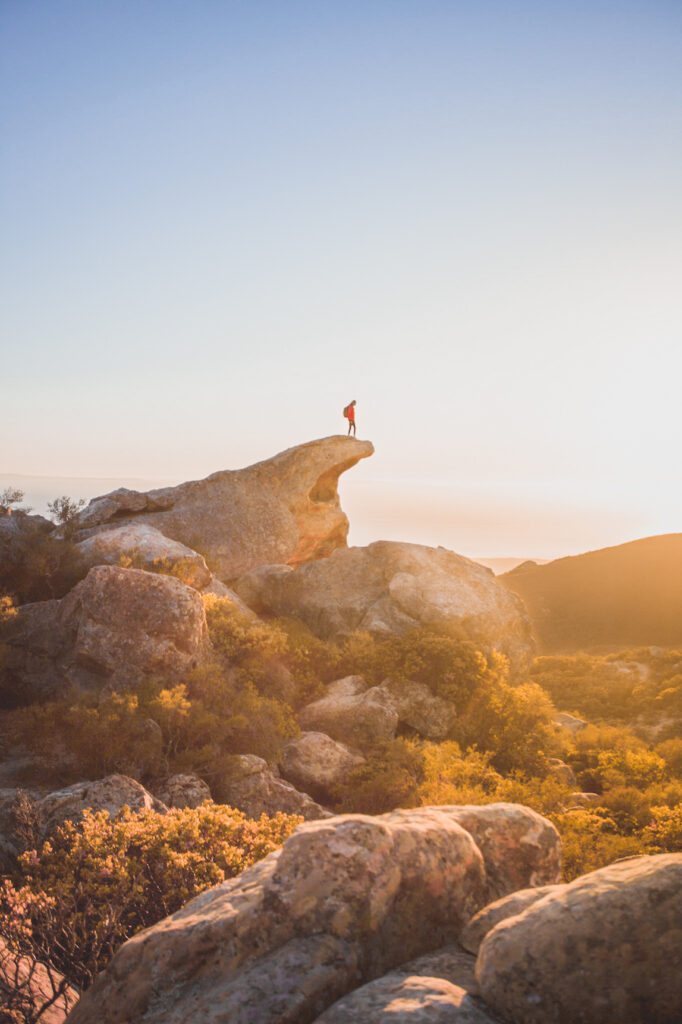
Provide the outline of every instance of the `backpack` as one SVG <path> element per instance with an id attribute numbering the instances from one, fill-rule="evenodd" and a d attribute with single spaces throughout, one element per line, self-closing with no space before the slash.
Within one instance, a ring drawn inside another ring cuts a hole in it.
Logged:
<path id="1" fill-rule="evenodd" d="M 345 406 L 343 410 L 343 414 L 344 418 L 348 418 L 348 417 L 349 405 Z"/>

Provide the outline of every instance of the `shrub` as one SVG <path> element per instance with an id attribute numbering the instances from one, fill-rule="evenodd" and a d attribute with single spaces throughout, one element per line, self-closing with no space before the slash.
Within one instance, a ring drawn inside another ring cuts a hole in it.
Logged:
<path id="1" fill-rule="evenodd" d="M 682 802 L 673 807 L 663 806 L 655 806 L 651 808 L 651 820 L 648 826 L 644 831 L 644 837 L 654 848 L 652 852 L 682 852 Z"/>
<path id="2" fill-rule="evenodd" d="M 424 756 L 418 743 L 399 738 L 379 744 L 363 764 L 354 769 L 333 794 L 337 812 L 353 812 L 371 814 L 381 814 L 399 807 L 412 807 L 420 805 L 419 786 L 424 777 Z"/>
<path id="3" fill-rule="evenodd" d="M 549 815 L 561 835 L 562 845 L 563 879 L 568 882 L 581 875 L 598 869 L 620 858 L 647 853 L 648 849 L 640 837 L 620 835 L 615 821 L 604 812 L 596 810 L 575 810 L 567 812 Z"/>
<path id="4" fill-rule="evenodd" d="M 134 813 L 126 808 L 112 819 L 106 811 L 86 813 L 82 823 L 61 825 L 39 852 L 24 853 L 20 859 L 20 875 L 15 884 L 6 881 L 0 895 L 0 937 L 15 944 L 22 928 L 29 938 L 24 943 L 26 953 L 46 959 L 76 987 L 85 989 L 125 939 L 174 912 L 203 890 L 237 874 L 278 847 L 303 819 L 281 814 L 254 822 L 230 807 L 206 803 L 195 809 L 171 810 L 166 816 L 149 811 Z"/>

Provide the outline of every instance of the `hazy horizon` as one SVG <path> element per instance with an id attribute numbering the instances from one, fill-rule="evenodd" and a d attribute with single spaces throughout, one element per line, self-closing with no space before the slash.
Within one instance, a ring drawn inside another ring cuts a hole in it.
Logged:
<path id="1" fill-rule="evenodd" d="M 0 163 L 2 343 L 0 469 L 36 476 L 178 482 L 257 462 L 297 443 L 343 431 L 342 407 L 357 398 L 358 436 L 372 439 L 377 453 L 341 480 L 353 544 L 383 536 L 443 545 L 473 556 L 557 557 L 682 528 L 682 490 L 675 467 L 682 442 L 679 402 L 682 362 L 679 272 L 682 262 L 682 6 L 671 2 L 563 3 L 534 0 L 374 0 L 373 4 L 216 0 L 54 4 L 0 5 L 0 123 L 5 145 Z"/>

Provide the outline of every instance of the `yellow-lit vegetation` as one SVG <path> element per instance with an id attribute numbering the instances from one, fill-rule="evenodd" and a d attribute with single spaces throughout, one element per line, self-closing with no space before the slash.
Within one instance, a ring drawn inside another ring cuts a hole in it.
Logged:
<path id="1" fill-rule="evenodd" d="M 118 771 L 133 776 L 152 788 L 173 772 L 195 772 L 207 781 L 216 800 L 225 800 L 235 754 L 254 753 L 276 762 L 282 745 L 298 732 L 296 710 L 325 693 L 328 682 L 349 674 L 362 674 L 370 686 L 387 679 L 419 681 L 454 704 L 458 715 L 443 743 L 427 742 L 408 730 L 366 752 L 366 761 L 328 796 L 333 810 L 381 813 L 397 807 L 506 801 L 523 803 L 550 817 L 562 835 L 566 880 L 632 853 L 682 850 L 682 742 L 675 716 L 679 714 L 680 652 L 639 650 L 606 657 L 581 656 L 538 659 L 526 681 L 511 682 L 505 657 L 484 653 L 467 639 L 420 630 L 385 639 L 358 632 L 334 642 L 319 640 L 297 619 L 263 621 L 242 617 L 227 599 L 207 598 L 206 607 L 213 657 L 180 681 L 146 680 L 130 692 L 91 694 L 76 691 L 51 701 L 5 714 L 6 733 L 30 751 L 43 766 L 45 781 L 65 783 Z M 41 850 L 26 853 L 5 888 L 0 938 L 15 927 L 15 948 L 22 927 L 50 939 L 63 924 L 51 961 L 81 987 L 126 936 L 177 908 L 195 892 L 238 871 L 281 841 L 293 826 L 292 818 L 250 823 L 228 807 L 208 805 L 196 811 L 120 816 L 90 815 L 82 826 L 67 825 Z M 552 723 L 558 708 L 592 720 L 575 734 Z M 573 769 L 575 783 L 553 770 L 551 758 L 559 758 Z M 98 916 L 107 900 L 115 907 L 105 929 Z M 14 613 L 7 601 L 0 610 L 7 617 Z"/>

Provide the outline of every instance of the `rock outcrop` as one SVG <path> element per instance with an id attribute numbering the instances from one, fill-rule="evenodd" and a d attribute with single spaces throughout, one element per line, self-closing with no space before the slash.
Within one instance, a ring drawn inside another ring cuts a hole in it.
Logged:
<path id="1" fill-rule="evenodd" d="M 67 821 L 79 821 L 87 808 L 96 811 L 106 810 L 113 817 L 126 805 L 133 811 L 150 810 L 165 814 L 168 808 L 159 800 L 153 796 L 138 782 L 124 775 L 115 774 L 93 782 L 81 782 L 51 793 L 37 801 L 37 805 L 43 834 L 48 835 L 58 826 Z"/>
<path id="2" fill-rule="evenodd" d="M 256 1024 L 311 1021 L 348 990 L 380 976 L 408 959 L 452 943 L 485 898 L 485 870 L 481 854 L 471 836 L 447 812 L 437 808 L 424 808 L 377 817 L 350 815 L 302 825 L 279 850 L 238 876 L 197 897 L 176 914 L 127 941 L 70 1015 L 70 1024 L 113 1024 L 124 1020 L 144 1024 L 193 1024 L 231 1020 Z"/>
<path id="3" fill-rule="evenodd" d="M 355 630 L 397 634 L 418 626 L 440 630 L 454 630 L 488 649 L 495 648 L 508 655 L 514 668 L 526 669 L 533 650 L 530 624 L 521 600 L 498 582 L 492 571 L 450 551 L 414 544 L 380 541 L 363 548 L 337 549 L 329 558 L 293 569 L 278 565 L 261 568 L 238 579 L 233 588 L 257 612 L 298 616 L 319 636 L 327 638 Z"/>
<path id="4" fill-rule="evenodd" d="M 337 488 L 338 476 L 374 452 L 371 443 L 341 436 L 333 436 L 291 448 L 270 459 L 241 470 L 218 472 L 202 480 L 145 492 L 122 489 L 92 500 L 79 516 L 81 541 L 89 534 L 134 523 L 150 525 L 169 538 L 203 554 L 221 580 L 228 581 L 265 563 L 299 564 L 331 554 L 335 548 L 346 545 L 348 521 L 341 508 Z"/>
<path id="5" fill-rule="evenodd" d="M 91 565 L 111 564 L 118 565 L 122 558 L 133 558 L 136 567 L 153 572 L 164 571 L 169 572 L 189 586 L 201 590 L 211 585 L 212 575 L 202 555 L 183 544 L 170 539 L 148 523 L 135 522 L 97 533 L 80 542 L 77 547 L 85 561 Z"/>
<path id="6" fill-rule="evenodd" d="M 682 854 L 630 858 L 584 876 L 535 902 L 521 914 L 501 922 L 487 934 L 480 948 L 476 969 L 480 991 L 487 1004 L 512 1021 L 536 1024 L 602 1024 L 607 1020 L 627 1024 L 674 1022 L 682 1018 Z"/>
<path id="7" fill-rule="evenodd" d="M 278 813 L 301 815 L 306 821 L 332 817 L 331 814 L 318 804 L 306 793 L 301 792 L 277 776 L 269 767 L 265 760 L 255 755 L 248 754 L 233 757 L 230 772 L 220 780 L 221 796 L 224 802 L 241 811 L 249 818 L 259 818 L 263 813 L 272 816 Z"/>
<path id="8" fill-rule="evenodd" d="M 211 799 L 211 794 L 208 785 L 196 775 L 190 774 L 177 774 L 170 777 L 158 794 L 158 798 L 167 808 L 197 808 L 206 801 Z"/>
<path id="9" fill-rule="evenodd" d="M 175 679 L 199 662 L 208 639 L 203 602 L 198 593 L 178 580 L 168 576 L 110 566 L 95 567 L 65 598 L 22 606 L 6 626 L 4 638 L 6 643 L 5 683 L 0 698 L 0 705 L 11 706 L 46 697 L 66 685 L 100 689 L 107 684 L 117 689 L 128 687 L 146 676 L 159 675 L 168 680 Z"/>
<path id="10" fill-rule="evenodd" d="M 317 799 L 327 799 L 331 790 L 345 779 L 354 768 L 364 763 L 364 757 L 344 744 L 337 742 L 325 733 L 311 731 L 303 732 L 300 736 L 286 744 L 282 751 L 280 769 L 282 776 L 294 785 Z"/>

